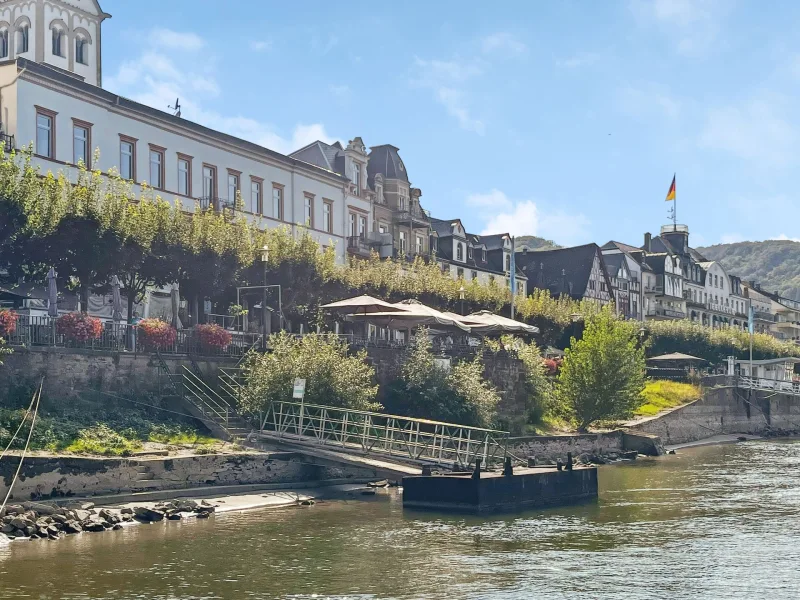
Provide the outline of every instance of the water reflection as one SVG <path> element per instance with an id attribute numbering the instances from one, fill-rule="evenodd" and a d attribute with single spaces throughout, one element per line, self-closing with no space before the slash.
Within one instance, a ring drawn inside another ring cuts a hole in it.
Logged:
<path id="1" fill-rule="evenodd" d="M 400 496 L 395 493 L 369 501 L 327 503 L 310 508 L 220 515 L 208 521 L 143 526 L 97 536 L 83 535 L 53 543 L 39 542 L 0 547 L 0 598 L 355 598 L 631 598 L 799 598 L 800 592 L 798 532 L 800 528 L 800 443 L 758 442 L 732 446 L 699 448 L 670 457 L 601 469 L 601 497 L 597 503 L 506 518 L 459 517 L 402 511 Z"/>

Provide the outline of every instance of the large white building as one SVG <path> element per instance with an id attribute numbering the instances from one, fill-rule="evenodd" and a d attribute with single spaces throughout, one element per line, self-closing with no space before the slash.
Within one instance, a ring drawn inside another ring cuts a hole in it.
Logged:
<path id="1" fill-rule="evenodd" d="M 353 212 L 370 215 L 371 203 L 367 191 L 366 163 L 362 164 L 363 175 L 357 179 L 208 128 L 130 100 L 101 88 L 101 24 L 108 16 L 95 0 L 6 0 L 0 3 L 0 58 L 0 112 L 2 131 L 7 148 L 33 146 L 34 162 L 45 172 L 63 170 L 75 178 L 79 162 L 103 172 L 115 169 L 138 188 L 144 182 L 166 200 L 179 200 L 187 211 L 196 205 L 221 210 L 232 208 L 241 195 L 244 213 L 267 227 L 288 226 L 294 231 L 308 230 L 322 247 L 335 246 L 338 260 L 343 263 Z"/>

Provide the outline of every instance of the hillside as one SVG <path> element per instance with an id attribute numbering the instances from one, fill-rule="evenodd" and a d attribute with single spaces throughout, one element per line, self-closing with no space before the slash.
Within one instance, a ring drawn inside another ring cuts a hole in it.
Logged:
<path id="1" fill-rule="evenodd" d="M 710 260 L 719 260 L 730 274 L 737 275 L 745 281 L 755 280 L 767 291 L 778 291 L 781 295 L 800 301 L 800 243 L 791 241 L 771 240 L 762 242 L 743 242 L 731 244 L 721 244 L 697 250 Z"/>
<path id="2" fill-rule="evenodd" d="M 531 251 L 556 249 L 561 247 L 554 242 L 537 236 L 519 236 L 515 238 L 515 244 L 517 251 L 527 247 Z"/>

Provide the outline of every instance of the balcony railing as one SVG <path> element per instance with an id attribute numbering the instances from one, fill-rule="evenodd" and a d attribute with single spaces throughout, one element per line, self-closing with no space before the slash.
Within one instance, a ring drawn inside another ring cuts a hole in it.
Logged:
<path id="1" fill-rule="evenodd" d="M 776 315 L 767 312 L 759 311 L 754 311 L 754 318 L 757 320 L 765 321 L 773 323 L 776 322 Z"/>
<path id="2" fill-rule="evenodd" d="M 656 309 L 651 309 L 647 312 L 646 316 L 651 317 L 659 317 L 681 319 L 686 318 L 686 313 L 682 311 L 672 309 L 660 308 L 654 308 Z"/>
<path id="3" fill-rule="evenodd" d="M 394 212 L 397 220 L 402 222 L 415 220 L 427 223 L 430 219 L 430 212 L 417 205 L 412 205 L 407 209 L 401 209 Z"/>
<path id="4" fill-rule="evenodd" d="M 15 135 L 9 135 L 5 133 L 0 133 L 0 141 L 3 145 L 5 152 L 8 153 L 14 150 L 16 145 L 15 142 Z"/>

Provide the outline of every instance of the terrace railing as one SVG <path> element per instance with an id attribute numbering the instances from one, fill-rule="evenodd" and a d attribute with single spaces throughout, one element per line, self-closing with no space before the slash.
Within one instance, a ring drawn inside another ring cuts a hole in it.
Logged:
<path id="1" fill-rule="evenodd" d="M 20 315 L 14 332 L 8 336 L 7 342 L 10 346 L 25 347 L 41 347 L 45 346 L 75 348 L 102 351 L 148 353 L 156 349 L 145 346 L 142 333 L 137 326 L 121 322 L 106 322 L 99 338 L 85 341 L 70 340 L 57 332 L 54 318 L 47 316 L 38 316 Z M 177 330 L 176 342 L 170 346 L 157 349 L 163 354 L 178 354 L 202 356 L 221 356 L 240 357 L 247 353 L 261 338 L 260 334 L 251 334 L 232 331 L 232 342 L 223 348 L 212 348 L 202 345 L 194 331 L 190 329 Z"/>

